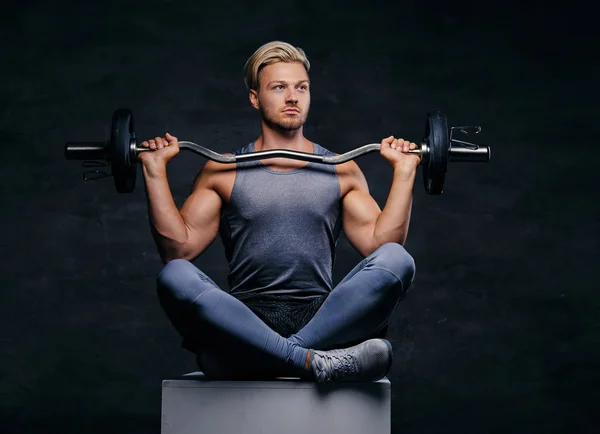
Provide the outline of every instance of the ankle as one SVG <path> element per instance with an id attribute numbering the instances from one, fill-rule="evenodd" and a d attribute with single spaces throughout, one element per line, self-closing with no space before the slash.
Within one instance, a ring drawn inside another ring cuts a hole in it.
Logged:
<path id="1" fill-rule="evenodd" d="M 311 361 L 314 356 L 311 349 L 308 349 L 306 359 L 304 366 L 305 371 L 306 370 L 310 370 L 310 367 Z"/>

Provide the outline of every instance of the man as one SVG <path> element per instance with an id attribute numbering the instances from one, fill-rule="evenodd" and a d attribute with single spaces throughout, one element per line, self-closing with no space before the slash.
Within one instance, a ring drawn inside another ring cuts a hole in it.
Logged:
<path id="1" fill-rule="evenodd" d="M 179 150 L 177 137 L 167 134 L 140 144 L 155 151 L 140 154 L 146 186 L 152 232 L 165 266 L 158 276 L 158 294 L 162 307 L 183 339 L 183 346 L 196 354 L 199 366 L 208 377 L 233 379 L 293 376 L 319 381 L 374 381 L 386 375 L 391 365 L 393 348 L 383 337 L 391 314 L 412 283 L 415 272 L 414 261 L 403 247 L 409 226 L 413 187 L 419 156 L 406 152 L 417 144 L 390 136 L 381 141 L 381 154 L 393 168 L 394 176 L 388 200 L 382 211 L 370 195 L 365 178 L 355 161 L 333 166 L 282 158 L 232 164 L 206 163 L 194 184 L 193 191 L 178 211 L 168 186 L 166 164 Z M 260 47 L 245 63 L 245 79 L 251 104 L 261 115 L 261 134 L 256 140 L 233 151 L 237 155 L 261 150 L 284 149 L 327 155 L 336 155 L 304 137 L 303 131 L 310 105 L 309 62 L 303 50 L 284 42 L 274 41 Z M 222 238 L 230 268 L 228 292 L 224 291 L 192 263 L 214 240 L 219 233 Z M 341 230 L 364 259 L 333 289 L 332 278 L 336 242 Z"/>

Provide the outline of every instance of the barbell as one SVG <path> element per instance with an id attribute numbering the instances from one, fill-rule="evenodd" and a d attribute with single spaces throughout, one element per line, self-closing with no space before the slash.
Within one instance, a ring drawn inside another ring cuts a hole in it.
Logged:
<path id="1" fill-rule="evenodd" d="M 438 195 L 443 193 L 445 176 L 448 162 L 488 162 L 492 156 L 490 146 L 481 146 L 453 138 L 453 132 L 458 131 L 468 134 L 481 132 L 481 127 L 452 127 L 449 132 L 446 116 L 440 111 L 427 113 L 424 138 L 419 148 L 407 151 L 420 156 L 425 189 L 428 194 Z M 119 193 L 129 193 L 133 191 L 136 183 L 138 155 L 142 152 L 153 151 L 148 148 L 138 147 L 132 111 L 122 107 L 113 113 L 110 140 L 103 142 L 67 142 L 65 146 L 65 159 L 70 160 L 84 160 L 88 164 L 103 164 L 110 167 L 116 188 Z M 371 143 L 339 155 L 327 156 L 282 149 L 252 152 L 239 155 L 227 155 L 221 154 L 189 141 L 179 141 L 180 150 L 188 150 L 220 163 L 232 163 L 273 158 L 287 158 L 325 164 L 340 164 L 372 152 L 380 152 L 380 143 Z"/>

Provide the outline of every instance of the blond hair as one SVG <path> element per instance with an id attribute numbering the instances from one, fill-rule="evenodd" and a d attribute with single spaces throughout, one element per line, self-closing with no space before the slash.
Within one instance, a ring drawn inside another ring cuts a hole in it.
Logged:
<path id="1" fill-rule="evenodd" d="M 310 63 L 303 50 L 288 43 L 280 41 L 273 41 L 260 46 L 246 62 L 244 66 L 244 81 L 248 90 L 252 89 L 257 90 L 259 86 L 259 73 L 265 66 L 279 62 L 301 62 L 304 66 L 307 72 L 310 70 Z"/>

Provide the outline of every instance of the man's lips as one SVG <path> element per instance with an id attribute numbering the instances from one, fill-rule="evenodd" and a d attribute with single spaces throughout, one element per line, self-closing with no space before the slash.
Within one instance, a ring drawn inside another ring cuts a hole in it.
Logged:
<path id="1" fill-rule="evenodd" d="M 288 109 L 284 110 L 284 113 L 299 113 L 299 110 L 295 109 Z"/>

